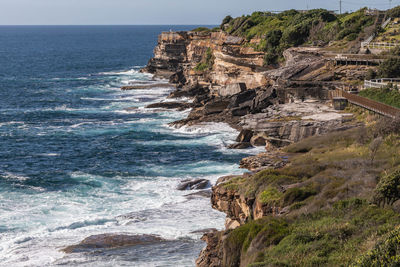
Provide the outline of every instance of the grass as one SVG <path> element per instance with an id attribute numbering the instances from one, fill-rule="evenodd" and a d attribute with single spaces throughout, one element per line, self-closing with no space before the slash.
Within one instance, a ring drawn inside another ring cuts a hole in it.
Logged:
<path id="1" fill-rule="evenodd" d="M 229 234 L 229 238 L 242 240 L 242 258 L 252 259 L 249 266 L 348 266 L 356 262 L 356 260 L 371 249 L 376 240 L 383 240 L 390 231 L 400 223 L 400 215 L 389 209 L 383 209 L 359 199 L 337 201 L 330 209 L 298 217 L 294 219 L 278 219 L 270 217 L 248 223 Z M 249 252 L 248 247 L 258 247 L 263 249 Z"/>
<path id="2" fill-rule="evenodd" d="M 385 137 L 380 145 L 372 162 L 370 146 L 376 134 L 373 123 L 368 128 L 357 128 L 339 132 L 335 132 L 322 136 L 315 136 L 289 146 L 284 150 L 290 154 L 290 164 L 281 169 L 267 169 L 245 179 L 238 177 L 225 184 L 221 185 L 228 189 L 237 191 L 247 198 L 257 200 L 261 206 L 275 210 L 287 209 L 301 213 L 305 211 L 311 212 L 331 206 L 336 200 L 357 197 L 365 198 L 371 201 L 377 182 L 377 178 L 385 171 L 395 170 L 400 164 L 400 158 L 398 154 L 400 147 L 400 135 L 393 134 Z"/>
<path id="3" fill-rule="evenodd" d="M 232 231 L 227 233 L 227 240 L 224 244 L 224 253 L 233 256 L 225 258 L 225 266 L 316 266 L 398 266 L 400 262 L 400 214 L 394 211 L 391 205 L 399 200 L 400 176 L 400 135 L 397 128 L 388 132 L 382 131 L 389 124 L 397 125 L 397 121 L 383 123 L 379 120 L 374 123 L 370 122 L 367 126 L 308 138 L 284 148 L 289 155 L 289 164 L 280 169 L 267 169 L 247 178 L 237 177 L 222 185 L 235 191 L 246 198 L 255 200 L 254 207 L 263 212 L 264 217 L 255 221 L 250 218 L 247 223 Z M 380 135 L 383 141 L 376 152 L 375 160 L 371 161 L 371 144 Z M 277 210 L 279 215 L 274 214 Z"/>
<path id="4" fill-rule="evenodd" d="M 400 91 L 397 89 L 383 88 L 385 89 L 371 88 L 371 89 L 367 89 L 363 90 L 359 93 L 361 97 L 362 96 L 379 102 L 395 107 L 400 108 Z"/>

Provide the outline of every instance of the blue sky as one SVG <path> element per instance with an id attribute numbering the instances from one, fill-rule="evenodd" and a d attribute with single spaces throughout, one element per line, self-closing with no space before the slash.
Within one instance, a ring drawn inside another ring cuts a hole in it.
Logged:
<path id="1" fill-rule="evenodd" d="M 0 0 L 0 25 L 91 25 L 104 24 L 108 25 L 154 24 L 218 24 L 227 15 L 238 16 L 258 10 L 283 10 L 292 8 L 299 9 L 314 8 L 324 8 L 332 10 L 339 9 L 339 0 L 77 0 L 76 0 Z M 352 11 L 364 6 L 385 9 L 389 8 L 389 0 L 343 0 L 343 10 Z M 400 5 L 400 0 L 392 0 L 392 6 Z"/>

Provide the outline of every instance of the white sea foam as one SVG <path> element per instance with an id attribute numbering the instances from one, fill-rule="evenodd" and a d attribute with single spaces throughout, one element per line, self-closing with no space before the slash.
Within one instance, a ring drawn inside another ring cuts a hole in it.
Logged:
<path id="1" fill-rule="evenodd" d="M 5 172 L 2 174 L 0 174 L 2 176 L 6 179 L 11 180 L 21 181 L 25 181 L 29 179 L 28 177 L 21 175 L 14 174 L 9 172 Z"/>
<path id="2" fill-rule="evenodd" d="M 38 156 L 51 157 L 56 157 L 61 155 L 58 153 L 44 153 L 42 154 L 38 154 Z"/>
<path id="3" fill-rule="evenodd" d="M 199 123 L 199 124 L 187 126 L 186 125 L 178 128 L 176 127 L 170 127 L 172 128 L 174 132 L 186 134 L 203 134 L 218 133 L 222 133 L 237 134 L 238 132 L 227 124 L 228 123 Z"/>
<path id="4" fill-rule="evenodd" d="M 195 162 L 189 162 L 173 167 L 165 165 L 149 164 L 145 168 L 161 176 L 153 177 L 129 177 L 123 176 L 105 177 L 82 172 L 72 172 L 69 177 L 79 186 L 63 191 L 45 191 L 40 187 L 30 187 L 31 191 L 25 193 L 10 192 L 0 195 L 0 225 L 15 230 L 0 235 L 0 265 L 15 266 L 52 266 L 57 264 L 72 265 L 97 266 L 99 262 L 91 263 L 85 262 L 85 256 L 78 254 L 67 255 L 59 251 L 64 247 L 76 243 L 91 235 L 110 233 L 155 234 L 169 240 L 199 240 L 200 235 L 191 232 L 207 228 L 223 228 L 225 215 L 212 209 L 208 199 L 204 198 L 189 199 L 184 196 L 197 191 L 176 191 L 177 184 L 184 179 L 207 178 L 213 183 L 222 175 L 243 173 L 235 163 L 224 163 L 208 160 Z M 213 145 L 220 149 L 224 149 L 225 143 L 235 138 L 238 132 L 224 123 L 210 123 L 177 129 L 167 126 L 167 123 L 184 118 L 190 111 L 165 111 L 145 109 L 145 105 L 163 100 L 170 101 L 165 99 L 171 89 L 165 88 L 156 88 L 143 90 L 121 91 L 117 86 L 135 79 L 150 80 L 151 76 L 133 70 L 125 72 L 110 72 L 101 75 L 117 76 L 121 79 L 115 85 L 80 89 L 85 90 L 103 90 L 110 93 L 110 100 L 102 96 L 98 98 L 112 103 L 84 112 L 114 112 L 130 114 L 158 113 L 153 118 L 133 118 L 106 122 L 86 120 L 67 121 L 72 126 L 48 128 L 44 131 L 69 130 L 86 134 L 124 127 L 128 129 L 144 127 L 150 128 L 154 131 L 179 136 L 193 136 L 188 139 L 167 141 L 173 144 L 204 144 Z M 51 110 L 80 111 L 64 105 Z M 183 262 L 176 260 L 177 267 L 191 265 L 186 258 Z M 137 99 L 150 98 L 148 103 L 136 103 Z M 135 266 L 152 266 L 151 263 L 138 262 Z M 127 111 L 121 109 L 138 105 L 138 109 Z M 118 265 L 115 261 L 103 265 Z M 155 262 L 154 266 L 164 266 Z M 54 156 L 51 152 L 46 156 Z"/>
<path id="5" fill-rule="evenodd" d="M 122 75 L 137 75 L 139 74 L 140 76 L 149 78 L 153 77 L 153 75 L 148 73 L 142 73 L 140 72 L 136 69 L 129 69 L 131 70 L 122 71 L 118 71 L 102 72 L 98 74 L 103 75 L 111 75 L 115 76 Z"/>
<path id="6" fill-rule="evenodd" d="M 24 125 L 24 122 L 18 121 L 9 121 L 11 122 L 6 122 L 0 123 L 0 127 L 14 125 Z"/>

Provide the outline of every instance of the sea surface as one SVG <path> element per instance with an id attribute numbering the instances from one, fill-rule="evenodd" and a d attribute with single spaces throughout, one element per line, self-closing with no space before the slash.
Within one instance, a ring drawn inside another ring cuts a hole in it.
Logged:
<path id="1" fill-rule="evenodd" d="M 211 209 L 210 200 L 205 198 L 189 198 L 184 195 L 194 192 L 176 190 L 177 185 L 184 179 L 206 178 L 214 182 L 222 175 L 244 172 L 238 168 L 239 159 L 256 151 L 232 151 L 225 146 L 233 141 L 238 132 L 223 124 L 210 124 L 199 127 L 176 129 L 169 127 L 168 123 L 186 117 L 188 112 L 144 109 L 150 103 L 165 101 L 172 88 L 154 88 L 146 90 L 120 91 L 120 87 L 129 84 L 151 84 L 167 82 L 139 72 L 151 57 L 159 32 L 173 30 L 188 30 L 198 26 L 1 26 L 0 31 L 0 266 L 194 266 L 194 261 L 205 244 L 200 240 L 201 234 L 191 232 L 207 228 L 223 228 L 225 215 Z M 86 237 L 104 233 L 143 234 L 157 235 L 169 241 L 160 244 L 88 253 L 65 254 L 59 249 L 78 243 Z"/>

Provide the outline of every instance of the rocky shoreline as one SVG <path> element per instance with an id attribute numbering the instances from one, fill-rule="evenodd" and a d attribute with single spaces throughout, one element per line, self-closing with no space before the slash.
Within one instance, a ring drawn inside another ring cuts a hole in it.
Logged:
<path id="1" fill-rule="evenodd" d="M 196 262 L 197 266 L 235 266 L 236 259 L 229 259 L 229 244 L 225 243 L 226 236 L 230 231 L 244 224 L 250 219 L 256 219 L 272 214 L 279 216 L 288 212 L 288 208 L 273 207 L 266 205 L 254 198 L 248 198 L 229 186 L 232 181 L 243 179 L 265 169 L 280 169 L 290 161 L 290 155 L 281 152 L 281 148 L 309 137 L 336 131 L 344 131 L 358 126 L 352 115 L 338 111 L 331 107 L 329 101 L 329 93 L 334 87 L 324 81 L 335 82 L 330 66 L 319 49 L 311 48 L 291 48 L 283 52 L 287 63 L 277 68 L 263 67 L 263 54 L 243 45 L 247 40 L 221 32 L 204 33 L 200 32 L 169 32 L 160 34 L 154 57 L 142 71 L 151 73 L 160 78 L 166 78 L 177 89 L 171 93 L 169 98 L 189 97 L 194 100 L 190 103 L 177 101 L 154 104 L 147 108 L 192 109 L 186 119 L 170 123 L 175 127 L 199 124 L 205 122 L 223 122 L 240 131 L 236 144 L 230 146 L 231 149 L 241 149 L 256 146 L 265 146 L 266 151 L 258 155 L 243 159 L 240 166 L 251 172 L 242 176 L 221 177 L 212 189 L 211 200 L 213 208 L 227 214 L 225 231 L 219 232 L 215 230 L 207 233 L 202 238 L 207 244 Z M 206 61 L 206 57 L 210 62 L 206 70 L 199 70 L 198 66 Z M 346 75 L 353 75 L 352 70 L 347 70 Z"/>

